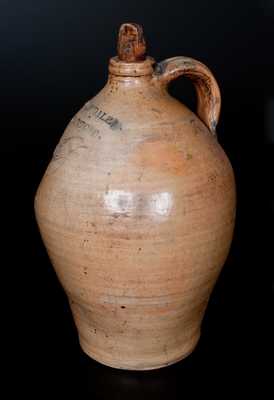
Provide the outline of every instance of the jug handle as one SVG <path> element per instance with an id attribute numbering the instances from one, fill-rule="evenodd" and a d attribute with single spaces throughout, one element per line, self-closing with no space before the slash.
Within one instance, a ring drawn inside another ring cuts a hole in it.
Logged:
<path id="1" fill-rule="evenodd" d="M 173 80 L 180 76 L 185 76 L 191 79 L 195 87 L 197 95 L 197 113 L 199 117 L 206 125 L 212 133 L 214 135 L 216 135 L 216 127 L 220 116 L 221 100 L 221 96 L 219 87 L 211 71 L 202 63 L 194 59 L 187 57 L 180 56 L 167 59 L 157 63 L 154 70 L 153 79 L 156 82 L 166 86 Z"/>

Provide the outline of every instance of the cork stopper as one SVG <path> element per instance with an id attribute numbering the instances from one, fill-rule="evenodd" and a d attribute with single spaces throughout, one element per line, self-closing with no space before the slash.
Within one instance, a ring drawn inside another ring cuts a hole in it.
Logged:
<path id="1" fill-rule="evenodd" d="M 132 62 L 144 61 L 146 57 L 146 45 L 145 40 L 143 34 L 143 30 L 141 26 L 135 23 L 125 23 L 121 25 L 119 32 L 117 50 L 119 60 L 127 63 Z"/>

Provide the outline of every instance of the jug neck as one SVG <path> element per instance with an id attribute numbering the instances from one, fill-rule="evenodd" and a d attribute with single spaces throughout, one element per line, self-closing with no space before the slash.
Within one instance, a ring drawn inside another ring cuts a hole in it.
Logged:
<path id="1" fill-rule="evenodd" d="M 128 77 L 128 78 L 133 77 L 152 77 L 153 71 L 153 65 L 156 61 L 151 57 L 147 56 L 144 61 L 129 62 L 121 61 L 117 56 L 111 58 L 109 62 L 109 74 L 111 78 Z"/>

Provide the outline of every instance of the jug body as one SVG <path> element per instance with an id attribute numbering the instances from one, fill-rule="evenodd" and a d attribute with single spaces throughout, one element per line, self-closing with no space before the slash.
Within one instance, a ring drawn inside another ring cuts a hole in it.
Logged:
<path id="1" fill-rule="evenodd" d="M 199 117 L 178 101 L 170 96 L 167 90 L 168 81 L 177 75 L 182 63 L 192 71 L 191 59 L 175 58 L 153 69 L 153 60 L 148 57 L 143 60 L 125 62 L 116 58 L 111 59 L 109 77 L 105 87 L 78 112 L 68 125 L 58 145 L 37 191 L 35 202 L 35 211 L 41 235 L 57 275 L 68 297 L 78 332 L 81 346 L 86 353 L 99 362 L 117 368 L 141 370 L 163 367 L 186 357 L 195 347 L 199 339 L 202 319 L 212 290 L 226 259 L 232 239 L 235 216 L 235 186 L 232 168 L 215 135 L 219 109 L 217 89 L 202 76 L 198 82 Z M 207 86 L 211 89 L 210 98 L 203 101 Z M 201 75 L 199 62 L 194 69 L 194 76 Z"/>

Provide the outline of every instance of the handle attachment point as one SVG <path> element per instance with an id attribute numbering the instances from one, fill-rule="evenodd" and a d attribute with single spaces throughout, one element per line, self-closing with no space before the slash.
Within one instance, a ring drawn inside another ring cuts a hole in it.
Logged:
<path id="1" fill-rule="evenodd" d="M 153 80 L 165 86 L 169 84 L 173 80 L 180 76 L 185 76 L 191 79 L 195 87 L 197 95 L 197 113 L 199 117 L 206 125 L 212 133 L 214 135 L 216 135 L 216 127 L 220 116 L 221 100 L 221 96 L 219 87 L 212 73 L 203 63 L 191 58 L 182 56 L 180 57 L 173 57 L 160 62 L 155 66 Z"/>

